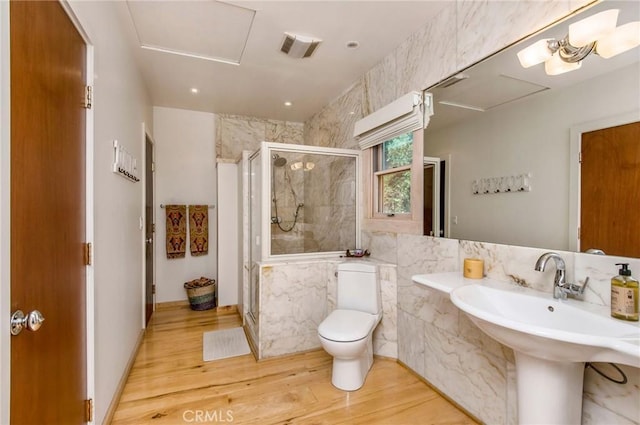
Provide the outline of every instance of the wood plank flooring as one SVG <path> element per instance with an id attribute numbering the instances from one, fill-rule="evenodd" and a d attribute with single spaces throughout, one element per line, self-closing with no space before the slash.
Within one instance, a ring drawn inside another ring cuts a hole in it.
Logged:
<path id="1" fill-rule="evenodd" d="M 338 390 L 331 385 L 331 357 L 322 350 L 318 350 L 256 362 L 251 354 L 228 359 L 206 362 L 202 360 L 202 333 L 208 331 L 241 326 L 241 319 L 235 310 L 195 312 L 184 306 L 173 306 L 155 312 L 140 348 L 113 419 L 113 424 L 174 424 L 197 423 L 272 424 L 392 424 L 476 424 L 473 420 L 442 397 L 400 364 L 392 360 L 376 358 L 363 388 L 351 393 Z"/>

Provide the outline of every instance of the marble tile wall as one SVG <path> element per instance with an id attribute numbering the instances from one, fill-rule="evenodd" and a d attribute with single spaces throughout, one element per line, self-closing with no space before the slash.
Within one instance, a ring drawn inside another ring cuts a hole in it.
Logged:
<path id="1" fill-rule="evenodd" d="M 287 159 L 287 164 L 298 162 L 311 162 L 315 165 L 313 169 L 307 171 L 290 169 L 288 165 L 274 169 L 273 175 L 275 192 L 278 202 L 278 214 L 272 202 L 271 215 L 282 218 L 280 226 L 271 223 L 271 251 L 273 255 L 339 251 L 356 248 L 356 175 L 355 158 L 321 154 L 304 154 L 296 152 L 278 152 L 280 156 Z M 297 210 L 298 216 L 294 227 L 294 220 Z M 303 207 L 297 208 L 301 202 Z"/>
<path id="2" fill-rule="evenodd" d="M 411 283 L 411 275 L 436 272 L 460 271 L 465 257 L 483 258 L 485 265 L 485 274 L 495 279 L 551 293 L 555 268 L 551 263 L 545 272 L 534 271 L 534 265 L 538 257 L 547 250 L 541 249 L 411 235 L 373 232 L 366 232 L 364 238 L 374 258 L 388 258 L 397 256 L 398 300 L 398 359 L 484 422 L 517 424 L 515 362 L 512 350 L 498 343 L 484 334 L 440 292 Z M 621 365 L 629 380 L 627 385 L 617 385 L 605 380 L 589 368 L 585 372 L 583 407 L 583 424 L 619 423 L 630 424 L 640 423 L 639 389 L 640 369 Z M 593 255 L 568 252 L 558 252 L 566 262 L 569 280 L 583 282 L 588 275 L 590 279 L 584 301 L 605 306 L 610 305 L 610 278 L 618 272 L 615 263 L 628 262 L 632 270 L 640 270 L 640 259 Z"/>
<path id="3" fill-rule="evenodd" d="M 375 111 L 408 92 L 414 90 L 423 90 L 454 73 L 467 67 L 561 18 L 572 11 L 592 2 L 592 0 L 522 0 L 518 1 L 482 0 L 458 0 L 452 2 L 437 15 L 359 79 L 351 88 L 330 103 L 303 124 L 305 144 L 350 148 L 358 148 L 352 136 L 355 121 Z"/>
<path id="4" fill-rule="evenodd" d="M 350 149 L 359 149 L 359 147 L 353 138 L 353 129 L 356 121 L 369 113 L 364 111 L 366 103 L 364 99 L 365 93 L 371 93 L 369 89 L 365 92 L 362 88 L 367 87 L 365 83 L 358 82 L 342 95 L 333 101 L 318 113 L 304 123 L 304 138 L 305 144 L 317 146 L 336 147 Z"/>
<path id="5" fill-rule="evenodd" d="M 320 344 L 317 335 L 318 326 L 327 314 L 327 263 L 321 261 L 306 263 L 289 263 L 261 265 L 259 326 L 259 334 L 260 358 L 265 358 L 318 348 Z"/>
<path id="6" fill-rule="evenodd" d="M 318 166 L 309 172 L 293 171 L 283 168 L 275 170 L 276 184 L 279 196 L 279 215 L 285 219 L 281 226 L 287 229 L 292 225 L 297 204 L 304 201 L 305 207 L 299 211 L 298 226 L 291 232 L 282 232 L 276 224 L 271 225 L 273 235 L 272 248 L 273 254 L 284 254 L 326 251 L 336 251 L 355 247 L 355 170 L 352 162 L 339 159 L 335 161 L 321 161 L 324 155 L 305 155 L 314 159 Z M 262 141 L 267 141 L 292 144 L 304 144 L 303 123 L 298 123 L 269 120 L 243 116 L 221 114 L 216 116 L 216 153 L 218 162 L 238 162 L 242 157 L 243 152 L 252 152 L 258 149 Z M 289 164 L 293 162 L 292 153 L 283 153 Z M 343 138 L 343 134 L 336 134 L 335 139 Z M 295 191 L 299 199 L 290 195 Z M 326 199 L 322 202 L 322 195 L 326 195 Z M 288 170 L 287 178 L 283 173 Z M 305 197 L 305 193 L 311 194 Z"/>
<path id="7" fill-rule="evenodd" d="M 306 180 L 307 173 L 300 170 L 291 170 L 290 165 L 296 162 L 306 160 L 302 154 L 296 153 L 276 151 L 279 156 L 285 158 L 288 162 L 282 167 L 274 167 L 271 177 L 273 181 L 271 187 L 275 190 L 270 197 L 277 199 L 277 215 L 275 205 L 271 201 L 271 217 L 278 216 L 282 221 L 278 224 L 271 224 L 271 253 L 275 255 L 305 253 L 305 232 L 309 216 L 313 210 L 312 205 L 307 201 Z M 297 207 L 300 203 L 304 203 L 304 208 Z M 296 219 L 296 210 L 298 214 Z"/>
<path id="8" fill-rule="evenodd" d="M 573 6 L 570 1 L 547 1 L 531 0 L 509 1 L 492 1 L 458 0 L 456 4 L 456 69 L 463 69 L 513 43 L 525 37 L 529 34 L 565 16 Z"/>
<path id="9" fill-rule="evenodd" d="M 451 304 L 447 297 L 413 284 L 410 279 L 412 274 L 460 270 L 462 260 L 469 255 L 485 259 L 488 276 L 550 292 L 553 278 L 553 266 L 543 273 L 532 270 L 536 260 L 545 250 L 465 241 L 436 239 L 427 237 L 363 231 L 362 246 L 370 249 L 374 258 L 397 265 L 397 320 L 398 358 L 485 423 L 517 423 L 514 353 L 485 335 Z M 488 56 L 591 2 L 587 0 L 547 1 L 527 0 L 523 1 L 457 0 L 410 37 L 349 89 L 306 122 L 304 126 L 305 143 L 323 146 L 357 148 L 352 134 L 354 122 L 409 91 L 424 89 Z M 583 423 L 640 423 L 639 369 L 623 366 L 630 383 L 622 387 L 605 381 L 590 370 L 585 371 Z M 610 277 L 616 273 L 614 263 L 620 259 L 562 252 L 569 271 L 568 279 L 580 282 L 591 277 L 584 301 L 608 306 Z M 632 263 L 631 268 L 640 274 L 640 259 L 625 259 Z"/>
<path id="10" fill-rule="evenodd" d="M 380 323 L 374 331 L 373 340 L 373 350 L 374 354 L 391 358 L 398 358 L 397 328 L 397 269 L 395 265 L 381 264 L 379 266 L 382 300 L 383 316 Z"/>
<path id="11" fill-rule="evenodd" d="M 343 158 L 339 160 L 334 160 L 330 167 L 330 171 L 332 178 L 330 183 L 331 203 L 335 210 L 341 212 L 337 217 L 341 220 L 347 220 L 350 225 L 347 229 L 348 235 L 341 234 L 341 240 L 353 242 L 356 227 L 355 227 L 357 204 L 356 205 L 357 193 L 357 184 L 359 177 L 357 173 L 356 162 L 356 158 Z"/>
<path id="12" fill-rule="evenodd" d="M 327 156 L 320 164 L 324 174 L 319 178 L 309 179 L 309 183 L 306 189 L 310 195 L 310 201 L 316 206 L 314 215 L 309 224 L 309 230 L 313 233 L 314 239 L 317 243 L 319 251 L 343 251 L 356 248 L 356 176 L 355 159 L 351 158 L 332 156 Z M 318 167 L 310 171 L 315 172 Z"/>
<path id="13" fill-rule="evenodd" d="M 318 325 L 336 306 L 337 265 L 342 261 L 330 260 L 323 260 L 265 263 L 260 266 L 260 308 L 258 329 L 254 326 L 249 327 L 259 348 L 259 359 L 303 351 L 321 347 L 317 334 Z M 383 318 L 374 332 L 373 341 L 374 354 L 397 359 L 397 304 L 396 265 L 375 261 L 379 267 L 383 312 Z M 348 261 L 362 261 L 356 259 Z"/>
<path id="14" fill-rule="evenodd" d="M 303 123 L 277 121 L 237 115 L 219 114 L 216 117 L 216 158 L 237 161 L 241 159 L 243 150 L 255 151 L 259 148 L 262 141 L 295 144 L 304 144 L 303 131 L 304 127 Z"/>

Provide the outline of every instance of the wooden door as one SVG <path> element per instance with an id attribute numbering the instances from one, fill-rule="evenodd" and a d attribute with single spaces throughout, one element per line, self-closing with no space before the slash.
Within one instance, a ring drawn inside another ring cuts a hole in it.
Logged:
<path id="1" fill-rule="evenodd" d="M 423 235 L 438 236 L 434 234 L 433 221 L 434 197 L 433 191 L 435 190 L 434 183 L 434 174 L 435 170 L 433 164 L 425 164 L 423 178 L 424 182 L 423 189 Z"/>
<path id="2" fill-rule="evenodd" d="M 85 422 L 86 374 L 86 288 L 84 252 L 85 232 L 85 111 L 84 107 L 86 46 L 59 2 L 12 1 L 10 5 L 11 95 L 11 309 L 27 312 L 38 309 L 46 320 L 36 332 L 25 330 L 11 338 L 11 370 L 10 415 L 12 424 L 76 424 Z"/>
<path id="3" fill-rule="evenodd" d="M 581 149 L 581 196 L 580 251 L 592 248 L 602 249 L 606 254 L 640 258 L 640 121 L 629 124 L 593 131 L 582 134 Z"/>
<path id="4" fill-rule="evenodd" d="M 145 241 L 145 326 L 149 323 L 154 307 L 154 245 L 154 234 L 153 213 L 154 205 L 153 201 L 154 197 L 153 186 L 153 145 L 150 139 L 146 136 L 145 143 Z"/>

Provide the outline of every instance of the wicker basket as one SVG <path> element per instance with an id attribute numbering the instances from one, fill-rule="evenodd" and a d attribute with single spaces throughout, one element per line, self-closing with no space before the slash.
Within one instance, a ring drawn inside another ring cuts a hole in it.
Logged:
<path id="1" fill-rule="evenodd" d="M 184 283 L 184 288 L 186 289 L 191 309 L 197 311 L 208 310 L 216 307 L 216 287 L 215 280 L 203 277 Z"/>

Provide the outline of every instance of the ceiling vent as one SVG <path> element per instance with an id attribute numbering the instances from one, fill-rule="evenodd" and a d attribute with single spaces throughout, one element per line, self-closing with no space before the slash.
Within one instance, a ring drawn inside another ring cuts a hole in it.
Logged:
<path id="1" fill-rule="evenodd" d="M 286 33 L 280 50 L 284 53 L 294 58 L 308 58 L 313 54 L 322 40 L 312 38 L 293 34 Z"/>

